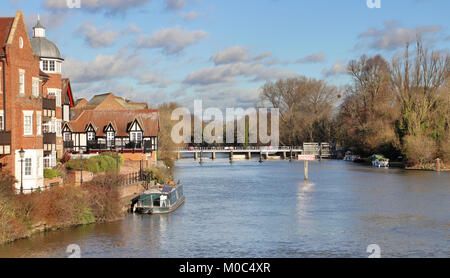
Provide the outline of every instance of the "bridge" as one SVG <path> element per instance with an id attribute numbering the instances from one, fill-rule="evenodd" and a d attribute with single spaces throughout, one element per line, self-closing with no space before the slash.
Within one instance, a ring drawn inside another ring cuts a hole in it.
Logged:
<path id="1" fill-rule="evenodd" d="M 178 159 L 181 159 L 181 154 L 192 154 L 195 160 L 201 159 L 209 154 L 212 160 L 216 160 L 216 154 L 221 153 L 228 154 L 231 161 L 239 156 L 245 156 L 246 159 L 251 159 L 253 155 L 259 155 L 261 161 L 264 157 L 267 160 L 274 157 L 278 157 L 282 159 L 296 159 L 300 155 L 314 155 L 321 159 L 322 158 L 332 158 L 332 151 L 329 143 L 304 143 L 303 146 L 286 146 L 272 147 L 268 146 L 260 147 L 194 147 L 180 148 L 175 151 L 177 154 Z"/>

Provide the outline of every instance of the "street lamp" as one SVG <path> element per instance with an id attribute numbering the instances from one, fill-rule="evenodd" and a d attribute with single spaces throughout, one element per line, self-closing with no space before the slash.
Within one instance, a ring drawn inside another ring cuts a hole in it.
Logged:
<path id="1" fill-rule="evenodd" d="M 80 149 L 79 153 L 80 151 L 81 167 L 81 172 L 80 181 L 80 185 L 83 185 L 83 149 L 80 148 Z"/>
<path id="2" fill-rule="evenodd" d="M 21 160 L 20 159 L 21 165 L 21 182 L 20 193 L 23 194 L 23 164 L 25 153 L 25 152 L 22 147 L 20 151 L 19 152 L 19 153 Z"/>

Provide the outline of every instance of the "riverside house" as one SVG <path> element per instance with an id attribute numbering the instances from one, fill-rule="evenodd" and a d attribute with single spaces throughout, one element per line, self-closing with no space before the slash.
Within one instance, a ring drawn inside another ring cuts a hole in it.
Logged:
<path id="1" fill-rule="evenodd" d="M 57 158 L 63 156 L 62 123 L 70 119 L 70 110 L 74 103 L 69 79 L 63 79 L 61 75 L 62 65 L 64 61 L 58 48 L 55 44 L 46 38 L 46 29 L 41 25 L 39 18 L 33 29 L 33 37 L 29 38 L 22 12 L 18 11 L 14 17 L 0 18 L 0 167 L 2 171 L 8 171 L 16 177 L 16 191 L 26 193 L 44 186 L 44 168 L 50 168 L 56 165 Z"/>
<path id="2" fill-rule="evenodd" d="M 143 109 L 143 110 L 82 110 L 77 117 L 63 125 L 64 150 L 71 153 L 80 153 L 80 151 L 87 154 L 113 151 L 123 154 L 124 159 L 137 161 L 144 160 L 148 161 L 152 163 L 156 163 L 157 159 L 159 124 L 159 114 L 158 110 Z"/>

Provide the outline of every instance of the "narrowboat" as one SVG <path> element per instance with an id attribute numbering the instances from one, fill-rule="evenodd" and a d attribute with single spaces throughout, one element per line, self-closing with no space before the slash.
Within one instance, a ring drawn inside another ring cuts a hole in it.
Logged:
<path id="1" fill-rule="evenodd" d="M 184 203 L 185 199 L 183 188 L 183 186 L 179 184 L 175 185 L 169 185 L 159 186 L 151 188 L 136 198 L 132 202 L 132 207 L 134 212 L 142 214 L 161 214 L 170 213 L 174 211 L 180 207 Z"/>

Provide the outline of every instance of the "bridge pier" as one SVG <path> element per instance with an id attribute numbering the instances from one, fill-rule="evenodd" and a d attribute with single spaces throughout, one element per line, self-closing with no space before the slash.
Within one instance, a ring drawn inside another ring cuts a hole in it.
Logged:
<path id="1" fill-rule="evenodd" d="M 213 161 L 214 160 L 216 159 L 216 154 L 213 150 L 212 155 L 211 157 Z"/>
<path id="2" fill-rule="evenodd" d="M 177 160 L 180 160 L 181 158 L 181 154 L 179 151 L 177 154 Z"/>
<path id="3" fill-rule="evenodd" d="M 198 160 L 198 152 L 194 152 L 194 160 Z"/>
<path id="4" fill-rule="evenodd" d="M 265 159 L 268 160 L 269 158 L 269 154 L 267 151 L 265 154 Z"/>
<path id="5" fill-rule="evenodd" d="M 283 159 L 286 160 L 287 159 L 287 155 L 286 152 L 283 152 Z"/>
<path id="6" fill-rule="evenodd" d="M 233 161 L 234 157 L 233 151 L 231 151 L 230 154 L 230 161 Z"/>
<path id="7" fill-rule="evenodd" d="M 251 152 L 248 152 L 247 157 L 248 160 L 251 160 L 252 157 Z"/>

